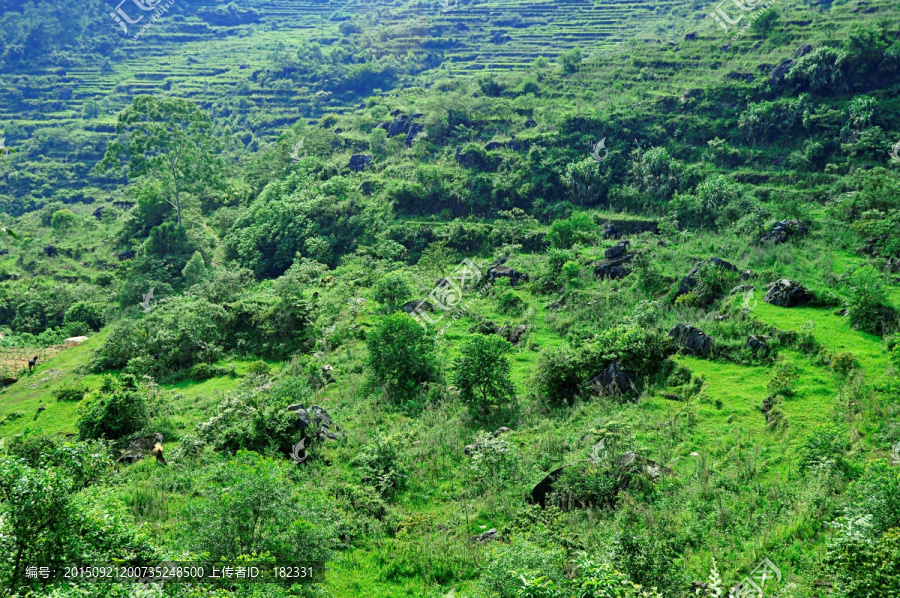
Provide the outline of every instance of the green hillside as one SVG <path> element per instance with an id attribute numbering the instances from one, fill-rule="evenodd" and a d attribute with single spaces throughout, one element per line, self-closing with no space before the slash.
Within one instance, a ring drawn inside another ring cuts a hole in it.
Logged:
<path id="1" fill-rule="evenodd" d="M 0 136 L 13 151 L 0 166 L 0 541 L 0 587 L 10 596 L 626 598 L 748 595 L 787 598 L 876 598 L 900 596 L 900 157 L 900 14 L 891 2 L 733 3 L 722 11 L 738 24 L 723 32 L 705 3 L 513 0 L 419 2 L 247 0 L 173 6 L 122 33 L 105 3 L 91 0 L 81 12 L 0 0 Z M 29 576 L 28 567 L 157 566 L 165 563 L 313 567 L 315 583 L 207 583 L 151 577 L 149 585 Z"/>

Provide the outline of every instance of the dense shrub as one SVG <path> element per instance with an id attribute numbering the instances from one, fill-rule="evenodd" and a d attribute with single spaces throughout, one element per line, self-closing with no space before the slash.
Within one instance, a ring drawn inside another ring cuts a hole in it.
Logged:
<path id="1" fill-rule="evenodd" d="M 110 440 L 115 440 L 142 430 L 149 422 L 149 412 L 144 389 L 138 385 L 132 376 L 123 374 L 120 380 L 110 376 L 105 376 L 101 388 L 91 394 L 79 405 L 80 417 L 76 423 L 81 439 L 95 439 L 104 438 Z"/>
<path id="2" fill-rule="evenodd" d="M 91 302 L 81 301 L 74 304 L 65 312 L 64 323 L 80 322 L 85 324 L 92 330 L 99 331 L 103 324 L 103 315 L 101 310 Z"/>
<path id="3" fill-rule="evenodd" d="M 461 347 L 460 354 L 454 362 L 454 383 L 459 390 L 461 400 L 471 408 L 481 413 L 487 413 L 492 405 L 503 405 L 512 399 L 515 391 L 510 375 L 510 365 L 506 354 L 512 350 L 511 344 L 498 336 L 475 335 Z"/>
<path id="4" fill-rule="evenodd" d="M 382 496 L 390 498 L 405 488 L 409 474 L 408 456 L 401 444 L 402 438 L 380 434 L 353 459 L 353 464 L 360 469 L 362 482 L 377 489 Z"/>
<path id="5" fill-rule="evenodd" d="M 366 337 L 366 343 L 369 352 L 367 366 L 374 381 L 382 387 L 387 398 L 400 405 L 414 403 L 421 394 L 422 384 L 434 379 L 435 371 L 434 342 L 414 319 L 403 312 L 384 317 Z"/>
<path id="6" fill-rule="evenodd" d="M 83 399 L 88 390 L 87 386 L 83 383 L 79 381 L 74 381 L 72 382 L 68 382 L 53 391 L 53 396 L 58 401 L 79 401 Z"/>
<path id="7" fill-rule="evenodd" d="M 569 249 L 576 243 L 589 243 L 596 239 L 599 231 L 598 226 L 588 214 L 579 212 L 564 220 L 557 220 L 552 223 L 547 238 L 553 248 L 560 249 Z"/>
<path id="8" fill-rule="evenodd" d="M 267 553 L 281 563 L 321 563 L 328 559 L 336 545 L 333 515 L 331 510 L 313 489 L 307 488 L 301 494 L 292 482 L 286 470 L 287 465 L 248 451 L 240 451 L 229 461 L 213 467 L 202 483 L 201 497 L 193 499 L 187 504 L 182 514 L 184 544 L 194 551 L 207 553 L 212 560 L 223 558 L 234 559 L 246 555 Z"/>

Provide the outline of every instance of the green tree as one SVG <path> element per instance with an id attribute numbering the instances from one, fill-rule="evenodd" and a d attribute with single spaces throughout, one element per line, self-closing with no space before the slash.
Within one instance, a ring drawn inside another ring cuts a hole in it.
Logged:
<path id="1" fill-rule="evenodd" d="M 433 340 L 427 337 L 425 331 L 412 317 L 404 313 L 397 313 L 386 317 L 367 335 L 366 341 L 369 353 L 367 365 L 374 380 L 383 386 L 386 396 L 396 402 L 401 404 L 414 401 L 421 391 L 421 385 L 435 378 L 435 350 Z"/>
<path id="2" fill-rule="evenodd" d="M 87 397 L 80 406 L 81 415 L 76 424 L 81 439 L 104 439 L 114 440 L 138 431 L 145 427 L 148 422 L 148 406 L 143 394 L 142 389 L 138 388 L 132 376 L 124 374 L 121 381 L 111 376 L 106 376 L 100 389 Z"/>
<path id="3" fill-rule="evenodd" d="M 454 362 L 454 382 L 460 392 L 460 398 L 465 404 L 483 413 L 487 413 L 492 405 L 503 405 L 512 399 L 515 391 L 510 375 L 510 364 L 506 355 L 512 350 L 512 344 L 496 335 L 477 335 L 463 345 L 459 355 Z"/>
<path id="4" fill-rule="evenodd" d="M 91 302 L 85 301 L 79 301 L 71 306 L 65 313 L 64 318 L 64 323 L 81 322 L 85 324 L 94 331 L 98 331 L 103 326 L 103 315 L 101 310 Z"/>
<path id="5" fill-rule="evenodd" d="M 392 272 L 381 277 L 373 286 L 373 298 L 382 305 L 390 312 L 397 311 L 402 304 L 408 300 L 411 295 L 411 288 L 402 275 L 396 272 Z"/>
<path id="6" fill-rule="evenodd" d="M 116 128 L 118 139 L 110 143 L 100 167 L 108 169 L 123 163 L 127 164 L 127 175 L 131 180 L 146 176 L 164 181 L 168 196 L 165 200 L 176 210 L 177 224 L 181 223 L 184 194 L 201 194 L 220 187 L 221 160 L 217 156 L 219 144 L 213 133 L 211 119 L 190 101 L 174 98 L 159 98 L 152 96 L 137 96 L 131 105 L 119 114 Z"/>
<path id="7" fill-rule="evenodd" d="M 182 270 L 181 274 L 188 286 L 192 286 L 198 283 L 206 277 L 206 266 L 200 251 L 195 251 L 193 255 Z"/>
<path id="8" fill-rule="evenodd" d="M 207 552 L 213 560 L 267 552 L 280 562 L 319 562 L 327 560 L 336 544 L 334 531 L 325 514 L 328 507 L 309 491 L 297 493 L 283 464 L 250 451 L 241 450 L 231 460 L 216 467 L 203 485 L 205 491 L 196 499 L 186 505 L 183 520 L 187 522 L 183 536 L 187 545 L 198 552 Z"/>
<path id="9" fill-rule="evenodd" d="M 58 233 L 65 233 L 71 229 L 76 225 L 78 218 L 74 213 L 67 209 L 55 211 L 51 219 L 51 227 Z"/>
<path id="10" fill-rule="evenodd" d="M 580 47 L 576 47 L 571 50 L 564 52 L 559 55 L 559 63 L 564 73 L 569 74 L 575 73 L 579 70 L 583 57 Z"/>
<path id="11" fill-rule="evenodd" d="M 852 324 L 867 332 L 874 333 L 881 333 L 881 316 L 887 301 L 887 293 L 880 273 L 870 264 L 854 271 L 848 278 L 845 284 L 845 288 L 850 297 L 847 303 L 848 315 Z"/>
<path id="12" fill-rule="evenodd" d="M 596 238 L 598 228 L 596 224 L 589 214 L 581 212 L 573 215 L 567 219 L 554 221 L 551 225 L 550 230 L 547 234 L 547 238 L 551 245 L 555 248 L 567 249 L 577 242 L 583 243 L 588 242 Z"/>

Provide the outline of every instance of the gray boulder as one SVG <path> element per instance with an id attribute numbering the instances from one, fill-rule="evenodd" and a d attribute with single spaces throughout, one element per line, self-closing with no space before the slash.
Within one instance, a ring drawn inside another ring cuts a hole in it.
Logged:
<path id="1" fill-rule="evenodd" d="M 334 440 L 337 438 L 333 431 L 336 428 L 328 412 L 323 408 L 317 405 L 307 408 L 301 404 L 296 405 L 290 405 L 287 409 L 297 414 L 298 420 L 298 428 L 305 437 L 307 428 L 314 423 L 319 425 L 317 440 L 323 442 L 330 439 Z"/>
<path id="2" fill-rule="evenodd" d="M 499 277 L 509 278 L 512 286 L 517 286 L 518 283 L 522 282 L 526 282 L 530 279 L 527 274 L 520 272 L 513 268 L 502 266 L 493 266 L 488 269 L 488 277 L 493 280 Z"/>
<path id="3" fill-rule="evenodd" d="M 703 356 L 708 355 L 712 347 L 713 341 L 708 335 L 698 328 L 682 323 L 678 323 L 669 331 L 668 336 L 673 339 L 677 346 L 686 353 L 699 356 Z"/>
<path id="4" fill-rule="evenodd" d="M 521 340 L 527 330 L 527 326 L 523 324 L 517 326 L 510 330 L 508 334 L 507 339 L 511 344 L 517 345 Z"/>
<path id="5" fill-rule="evenodd" d="M 774 244 L 778 244 L 786 242 L 789 237 L 796 235 L 804 235 L 808 233 L 809 227 L 795 218 L 790 220 L 783 220 L 773 225 L 772 230 L 765 236 L 761 238 L 760 243 L 770 242 Z"/>
<path id="6" fill-rule="evenodd" d="M 789 72 L 792 67 L 797 63 L 791 59 L 785 59 L 773 70 L 770 79 L 771 83 L 776 84 L 781 82 Z"/>
<path id="7" fill-rule="evenodd" d="M 621 257 L 627 253 L 628 247 L 630 243 L 628 240 L 624 240 L 609 248 L 605 250 L 605 259 L 610 260 L 615 259 Z"/>
<path id="8" fill-rule="evenodd" d="M 359 154 L 351 156 L 348 166 L 352 171 L 359 172 L 367 168 L 371 163 L 373 158 L 371 155 Z"/>
<path id="9" fill-rule="evenodd" d="M 788 279 L 780 279 L 768 285 L 768 290 L 764 298 L 764 302 L 781 307 L 794 307 L 804 305 L 813 300 L 814 296 L 799 283 Z"/>
<path id="10" fill-rule="evenodd" d="M 401 308 L 404 312 L 410 314 L 419 310 L 419 309 L 433 313 L 435 310 L 434 306 L 427 301 L 423 299 L 424 300 L 416 300 L 410 301 L 404 304 Z"/>
<path id="11" fill-rule="evenodd" d="M 602 396 L 621 396 L 632 392 L 637 393 L 637 377 L 635 373 L 624 370 L 619 362 L 613 362 L 602 372 L 598 375 L 592 378 L 588 383 L 594 392 Z"/>
<path id="12" fill-rule="evenodd" d="M 738 272 L 738 268 L 729 262 L 716 257 L 711 257 L 709 259 L 699 262 L 680 283 L 676 298 L 682 295 L 689 293 L 699 282 L 698 275 L 702 267 L 707 264 L 711 264 L 717 267 L 734 272 Z"/>
<path id="13" fill-rule="evenodd" d="M 768 353 L 769 349 L 765 337 L 761 337 L 754 335 L 750 335 L 745 345 L 745 349 L 750 350 L 754 356 L 765 355 Z"/>
<path id="14" fill-rule="evenodd" d="M 618 259 L 596 263 L 595 266 L 595 276 L 602 279 L 619 279 L 624 277 L 629 273 L 624 265 L 633 258 L 633 255 L 627 255 Z"/>

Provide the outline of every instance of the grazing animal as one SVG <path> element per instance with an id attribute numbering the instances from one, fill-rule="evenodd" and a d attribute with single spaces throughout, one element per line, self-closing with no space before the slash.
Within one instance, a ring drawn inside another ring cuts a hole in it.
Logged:
<path id="1" fill-rule="evenodd" d="M 33 371 L 37 363 L 38 357 L 39 356 L 35 356 L 29 360 L 28 363 L 29 371 Z"/>
<path id="2" fill-rule="evenodd" d="M 39 406 L 36 410 L 36 412 L 33 421 L 35 421 L 41 412 L 45 411 L 47 409 L 43 406 Z"/>
<path id="3" fill-rule="evenodd" d="M 167 464 L 163 454 L 163 448 L 161 443 L 157 442 L 151 452 L 155 457 L 158 463 L 163 465 Z"/>

